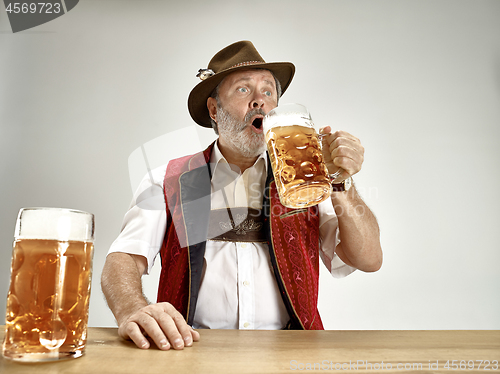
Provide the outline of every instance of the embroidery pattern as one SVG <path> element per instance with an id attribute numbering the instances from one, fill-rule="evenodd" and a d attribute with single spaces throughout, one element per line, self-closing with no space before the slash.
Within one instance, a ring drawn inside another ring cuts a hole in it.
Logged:
<path id="1" fill-rule="evenodd" d="M 236 218 L 240 223 L 237 225 L 235 225 L 233 219 L 228 222 L 219 222 L 220 227 L 225 230 L 230 231 L 234 231 L 238 235 L 245 235 L 251 231 L 260 231 L 263 225 L 261 222 L 256 222 L 255 220 L 247 218 L 245 220 L 245 215 L 236 214 Z"/>

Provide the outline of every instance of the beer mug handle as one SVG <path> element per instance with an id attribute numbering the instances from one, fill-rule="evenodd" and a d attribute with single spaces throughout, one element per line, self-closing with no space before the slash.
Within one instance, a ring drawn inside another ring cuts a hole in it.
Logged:
<path id="1" fill-rule="evenodd" d="M 336 172 L 332 174 L 328 174 L 328 175 L 330 182 L 331 183 L 332 183 L 341 175 L 344 170 L 341 168 L 339 168 Z M 323 139 L 326 135 L 330 135 L 328 134 L 319 134 L 318 132 L 318 137 L 320 141 L 321 145 L 323 145 Z"/>
<path id="2" fill-rule="evenodd" d="M 328 175 L 329 178 L 331 183 L 336 179 L 342 174 L 343 170 L 342 168 L 339 168 L 335 173 L 331 174 Z"/>

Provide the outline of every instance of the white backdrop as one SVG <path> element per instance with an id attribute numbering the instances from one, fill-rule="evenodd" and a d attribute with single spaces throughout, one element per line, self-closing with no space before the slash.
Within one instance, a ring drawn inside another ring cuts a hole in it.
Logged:
<path id="1" fill-rule="evenodd" d="M 327 329 L 500 329 L 500 201 L 497 191 L 500 185 L 499 155 L 500 123 L 500 0 L 398 1 L 300 1 L 153 1 L 83 0 L 66 15 L 33 29 L 12 34 L 4 8 L 0 5 L 0 244 L 0 311 L 5 309 L 15 217 L 22 206 L 52 206 L 79 209 L 95 213 L 97 226 L 90 314 L 90 326 L 113 326 L 115 322 L 100 291 L 100 276 L 108 247 L 120 231 L 122 218 L 130 202 L 134 180 L 145 171 L 138 148 L 147 143 L 151 166 L 167 161 L 170 154 L 181 155 L 208 144 L 214 137 L 212 131 L 193 126 L 186 104 L 189 91 L 199 81 L 195 74 L 207 65 L 214 53 L 234 41 L 251 39 L 267 61 L 293 61 L 297 67 L 296 77 L 281 102 L 298 102 L 307 105 L 318 127 L 328 124 L 358 136 L 367 150 L 363 169 L 354 180 L 380 222 L 384 267 L 376 274 L 355 273 L 342 280 L 332 279 L 322 268 L 319 307 Z M 145 279 L 146 294 L 154 301 L 158 270 L 155 265 L 154 274 Z M 177 136 L 165 135 L 178 130 Z"/>

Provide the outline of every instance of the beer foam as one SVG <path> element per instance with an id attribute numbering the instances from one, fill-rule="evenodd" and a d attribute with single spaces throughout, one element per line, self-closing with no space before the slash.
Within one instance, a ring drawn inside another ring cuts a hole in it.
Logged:
<path id="1" fill-rule="evenodd" d="M 269 129 L 280 126 L 281 127 L 298 125 L 296 126 L 302 126 L 310 128 L 314 128 L 313 122 L 308 118 L 304 116 L 304 113 L 294 112 L 289 112 L 285 113 L 281 113 L 278 115 L 272 115 L 264 117 L 263 125 L 265 134 Z"/>
<path id="2" fill-rule="evenodd" d="M 94 238 L 94 217 L 92 214 L 82 211 L 58 208 L 24 208 L 20 210 L 16 224 L 15 233 L 15 239 L 36 239 L 66 241 L 75 241 L 92 242 Z"/>

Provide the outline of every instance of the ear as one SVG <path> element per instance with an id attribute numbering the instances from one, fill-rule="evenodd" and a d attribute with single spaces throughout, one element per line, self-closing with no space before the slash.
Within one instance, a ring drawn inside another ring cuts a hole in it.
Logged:
<path id="1" fill-rule="evenodd" d="M 210 117 L 215 121 L 216 121 L 217 109 L 217 102 L 215 98 L 211 97 L 210 96 L 207 100 L 207 106 L 209 113 Z"/>

